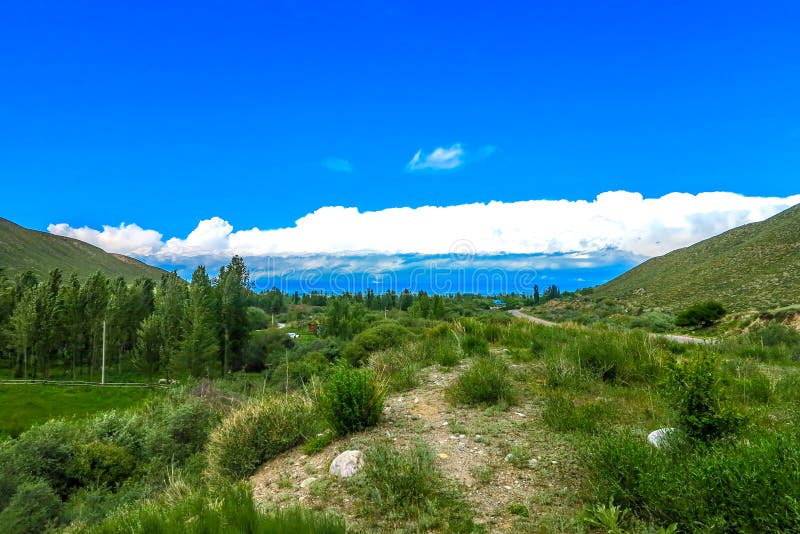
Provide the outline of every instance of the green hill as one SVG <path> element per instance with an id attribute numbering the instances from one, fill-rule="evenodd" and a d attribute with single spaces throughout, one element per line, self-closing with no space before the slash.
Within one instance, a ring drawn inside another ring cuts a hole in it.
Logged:
<path id="1" fill-rule="evenodd" d="M 595 295 L 620 298 L 648 307 L 659 307 L 678 310 L 698 301 L 713 299 L 722 302 L 729 311 L 755 310 L 767 310 L 800 303 L 800 204 L 761 222 L 745 225 L 691 246 L 651 259 L 596 289 Z"/>
<path id="2" fill-rule="evenodd" d="M 27 229 L 0 217 L 0 267 L 8 277 L 16 273 L 31 270 L 43 279 L 52 268 L 59 268 L 67 275 L 75 271 L 83 279 L 98 270 L 112 277 L 121 276 L 130 281 L 140 277 L 159 279 L 165 271 L 126 256 L 108 253 L 97 247 L 78 240 Z"/>

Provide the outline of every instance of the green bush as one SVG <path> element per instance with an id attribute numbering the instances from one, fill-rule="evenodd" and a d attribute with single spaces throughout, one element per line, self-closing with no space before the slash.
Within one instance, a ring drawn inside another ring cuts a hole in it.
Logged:
<path id="1" fill-rule="evenodd" d="M 590 472 L 595 498 L 600 502 L 613 502 L 634 512 L 639 518 L 661 524 L 677 522 L 680 532 L 797 532 L 800 527 L 800 512 L 797 501 L 800 478 L 800 437 L 794 432 L 755 435 L 740 443 L 722 442 L 692 448 L 685 445 L 662 449 L 653 448 L 642 437 L 629 434 L 609 435 L 585 445 L 584 457 Z"/>
<path id="2" fill-rule="evenodd" d="M 80 486 L 106 487 L 110 489 L 114 489 L 131 476 L 135 467 L 134 457 L 124 448 L 116 444 L 98 441 L 93 441 L 79 446 L 77 453 L 72 459 L 68 467 L 70 477 L 75 479 Z"/>
<path id="3" fill-rule="evenodd" d="M 735 433 L 743 427 L 745 421 L 744 416 L 734 410 L 724 402 L 722 386 L 717 357 L 709 352 L 700 352 L 681 362 L 674 362 L 670 369 L 670 373 L 664 385 L 665 393 L 678 414 L 678 425 L 691 438 L 703 441 L 718 439 Z"/>
<path id="4" fill-rule="evenodd" d="M 321 413 L 334 431 L 338 434 L 343 435 L 365 429 L 378 423 L 382 413 L 384 398 L 384 387 L 380 384 L 371 370 L 351 368 L 343 363 L 339 363 L 323 385 L 322 391 L 318 399 L 318 405 Z"/>
<path id="5" fill-rule="evenodd" d="M 435 464 L 435 454 L 426 444 L 419 443 L 405 455 L 390 445 L 378 446 L 368 452 L 368 458 L 364 470 L 364 477 L 370 487 L 369 497 L 377 508 L 385 507 L 395 510 L 415 510 L 426 507 L 436 494 L 442 481 Z"/>
<path id="6" fill-rule="evenodd" d="M 751 335 L 762 345 L 768 347 L 773 347 L 783 345 L 790 347 L 800 346 L 800 332 L 788 326 L 775 323 L 771 323 Z"/>
<path id="7" fill-rule="evenodd" d="M 662 333 L 672 331 L 675 327 L 675 317 L 667 313 L 653 311 L 655 312 L 647 312 L 639 316 L 632 318 L 629 323 L 629 328 L 641 328 L 651 332 Z"/>
<path id="8" fill-rule="evenodd" d="M 28 482 L 20 485 L 7 505 L 0 513 L 0 534 L 37 534 L 45 531 L 52 527 L 57 525 L 59 513 L 61 508 L 61 500 L 46 482 Z"/>
<path id="9" fill-rule="evenodd" d="M 490 354 L 489 344 L 485 338 L 481 336 L 472 334 L 466 334 L 461 341 L 461 349 L 465 356 L 485 356 Z"/>
<path id="10" fill-rule="evenodd" d="M 469 405 L 507 405 L 513 403 L 513 389 L 506 363 L 500 358 L 489 356 L 483 356 L 474 359 L 472 366 L 462 372 L 455 382 L 446 389 L 446 396 L 451 403 Z"/>
<path id="11" fill-rule="evenodd" d="M 726 311 L 721 303 L 714 301 L 708 301 L 693 305 L 677 315 L 675 319 L 675 325 L 685 327 L 705 327 L 710 326 L 723 317 L 726 313 Z"/>
<path id="12" fill-rule="evenodd" d="M 218 421 L 218 416 L 203 399 L 191 398 L 185 401 L 171 402 L 163 402 L 149 414 L 152 418 L 147 422 L 147 433 L 143 444 L 145 452 L 150 459 L 157 458 L 165 463 L 182 462 L 192 455 L 201 451 L 205 445 L 212 428 Z"/>
<path id="13" fill-rule="evenodd" d="M 345 346 L 342 352 L 342 356 L 352 365 L 356 366 L 365 363 L 370 353 L 401 345 L 412 337 L 411 333 L 408 329 L 393 321 L 382 322 L 363 331 L 357 335 L 350 343 Z"/>
<path id="14" fill-rule="evenodd" d="M 447 328 L 448 336 L 427 337 L 422 341 L 421 348 L 425 362 L 434 362 L 446 368 L 451 368 L 459 364 L 461 360 L 461 355 L 459 349 L 458 342 L 453 332 Z"/>
<path id="15" fill-rule="evenodd" d="M 77 452 L 78 438 L 78 430 L 76 426 L 61 420 L 52 420 L 40 425 L 36 426 L 23 433 L 9 445 L 8 461 L 13 465 L 9 466 L 17 473 L 32 479 L 39 479 L 47 482 L 54 491 L 61 497 L 66 497 L 76 484 L 70 476 L 69 467 Z"/>
<path id="16" fill-rule="evenodd" d="M 270 397 L 252 400 L 231 412 L 211 434 L 208 444 L 208 459 L 210 471 L 215 474 L 234 479 L 244 478 L 252 474 L 261 464 L 283 452 L 303 442 L 307 437 L 315 434 L 315 416 L 313 406 L 307 399 L 295 395 Z"/>

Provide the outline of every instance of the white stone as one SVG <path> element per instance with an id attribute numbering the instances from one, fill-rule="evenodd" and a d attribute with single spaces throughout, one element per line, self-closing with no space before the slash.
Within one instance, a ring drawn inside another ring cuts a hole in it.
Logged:
<path id="1" fill-rule="evenodd" d="M 659 448 L 667 444 L 670 439 L 672 435 L 677 429 L 669 427 L 658 429 L 650 433 L 647 437 L 647 441 L 652 445 Z"/>
<path id="2" fill-rule="evenodd" d="M 358 450 L 350 450 L 345 451 L 335 458 L 331 464 L 329 471 L 330 475 L 346 478 L 350 477 L 363 467 L 364 460 L 362 452 Z"/>

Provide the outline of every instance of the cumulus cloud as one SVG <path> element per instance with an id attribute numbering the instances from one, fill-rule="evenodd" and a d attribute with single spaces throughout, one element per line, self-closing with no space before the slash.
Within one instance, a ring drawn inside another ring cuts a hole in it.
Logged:
<path id="1" fill-rule="evenodd" d="M 50 224 L 47 229 L 50 233 L 80 240 L 92 244 L 110 252 L 143 257 L 155 256 L 163 248 L 162 234 L 154 230 L 146 230 L 135 224 L 128 224 L 122 223 L 117 227 L 104 225 L 102 231 L 86 227 L 74 228 L 64 223 Z"/>
<path id="2" fill-rule="evenodd" d="M 51 233 L 78 238 L 110 251 L 130 254 L 156 261 L 168 262 L 230 258 L 234 254 L 250 257 L 278 257 L 320 255 L 362 256 L 370 254 L 398 254 L 447 255 L 467 261 L 476 256 L 513 254 L 570 255 L 572 265 L 592 265 L 598 255 L 611 250 L 632 257 L 652 257 L 689 245 L 740 225 L 763 220 L 800 202 L 800 195 L 788 197 L 748 197 L 733 193 L 715 192 L 697 194 L 673 193 L 657 198 L 645 198 L 639 193 L 616 191 L 599 194 L 593 201 L 541 200 L 479 203 L 450 206 L 403 207 L 363 212 L 354 207 L 323 207 L 299 219 L 290 227 L 264 230 L 256 228 L 235 231 L 231 224 L 218 217 L 204 220 L 185 238 L 172 237 L 163 243 L 160 232 L 143 229 L 136 225 L 104 226 L 102 231 L 59 224 L 47 227 Z"/>
<path id="3" fill-rule="evenodd" d="M 425 155 L 422 150 L 418 150 L 407 165 L 407 170 L 411 171 L 415 171 L 427 169 L 438 170 L 447 170 L 454 169 L 460 166 L 464 163 L 464 159 L 465 151 L 460 143 L 456 143 L 448 148 L 440 147 L 436 148 L 429 154 Z"/>
<path id="4" fill-rule="evenodd" d="M 353 166 L 348 160 L 341 158 L 334 157 L 331 157 L 323 159 L 322 164 L 325 168 L 333 172 L 349 173 L 353 172 Z"/>

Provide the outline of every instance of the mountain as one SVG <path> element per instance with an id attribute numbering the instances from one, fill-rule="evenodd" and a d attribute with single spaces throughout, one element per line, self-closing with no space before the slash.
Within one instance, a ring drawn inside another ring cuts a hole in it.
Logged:
<path id="1" fill-rule="evenodd" d="M 108 253 L 97 247 L 78 240 L 27 229 L 0 217 L 0 266 L 7 276 L 12 276 L 16 273 L 31 270 L 42 280 L 52 268 L 60 268 L 66 276 L 76 271 L 82 280 L 98 270 L 110 277 L 122 276 L 130 282 L 140 276 L 158 280 L 166 271 L 146 264 L 138 260 L 122 255 Z"/>
<path id="2" fill-rule="evenodd" d="M 660 307 L 676 311 L 696 302 L 711 299 L 720 301 L 729 311 L 756 310 L 767 310 L 800 303 L 800 204 L 763 221 L 742 226 L 696 244 L 647 261 L 596 289 L 595 295 L 619 298 L 648 307 Z"/>

